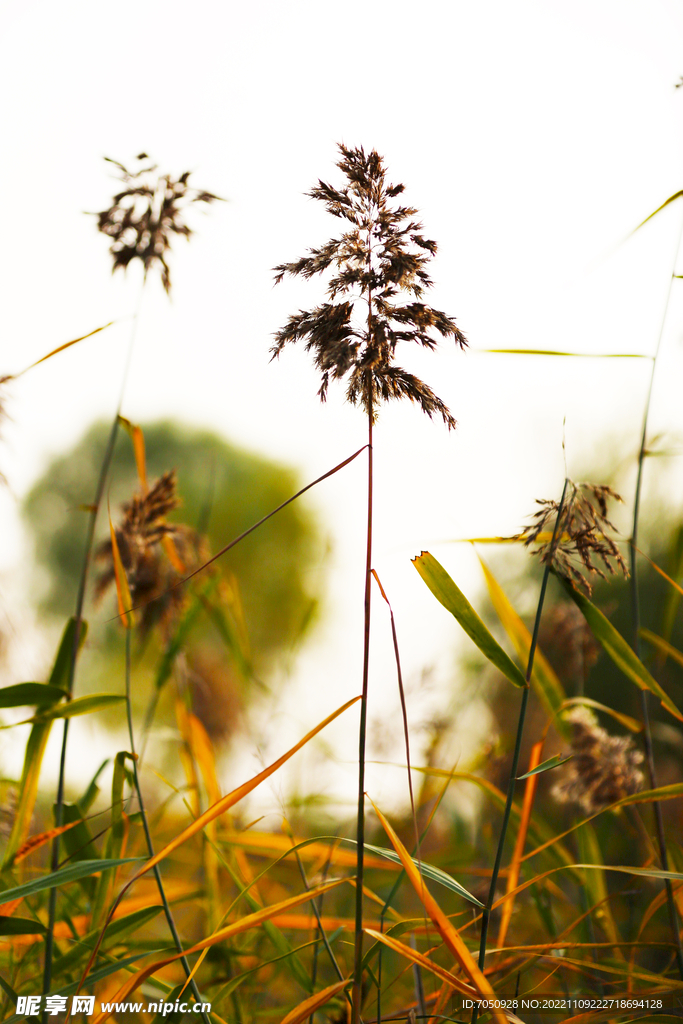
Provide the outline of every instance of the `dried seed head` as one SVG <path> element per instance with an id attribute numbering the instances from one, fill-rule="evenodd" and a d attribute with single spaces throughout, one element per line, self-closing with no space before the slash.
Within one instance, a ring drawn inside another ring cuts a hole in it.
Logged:
<path id="1" fill-rule="evenodd" d="M 393 363 L 399 342 L 411 341 L 433 351 L 440 338 L 452 338 L 463 349 L 468 342 L 451 318 L 419 301 L 432 282 L 425 268 L 437 250 L 436 243 L 422 235 L 422 224 L 415 219 L 418 210 L 393 202 L 404 190 L 404 186 L 388 183 L 383 158 L 374 150 L 366 154 L 363 148 L 352 149 L 340 144 L 341 157 L 336 166 L 346 175 L 346 182 L 339 190 L 321 180 L 307 195 L 322 202 L 330 214 L 346 222 L 344 232 L 301 259 L 275 268 L 277 284 L 287 275 L 309 278 L 331 271 L 327 286 L 328 303 L 293 315 L 278 333 L 271 351 L 274 359 L 288 343 L 304 341 L 306 350 L 313 352 L 315 366 L 321 373 L 320 399 L 325 401 L 330 381 L 347 378 L 347 399 L 375 415 L 379 402 L 406 397 L 417 403 L 428 416 L 440 415 L 450 430 L 457 424 L 447 407 L 424 382 Z"/>
<path id="2" fill-rule="evenodd" d="M 141 616 L 141 630 L 146 633 L 158 620 L 167 626 L 183 604 L 184 594 L 181 588 L 171 589 L 184 572 L 189 572 L 205 559 L 206 551 L 201 538 L 189 527 L 178 524 L 170 524 L 165 521 L 166 515 L 179 505 L 176 489 L 175 470 L 161 476 L 148 491 L 135 494 L 131 500 L 123 505 L 123 519 L 115 529 L 117 544 L 126 575 L 133 605 L 143 605 Z M 95 554 L 95 561 L 102 564 L 103 569 L 95 581 L 95 598 L 100 600 L 115 579 L 111 538 L 100 545 Z"/>
<path id="3" fill-rule="evenodd" d="M 174 235 L 181 235 L 189 239 L 193 232 L 182 217 L 192 203 L 209 204 L 221 198 L 209 192 L 192 188 L 188 184 L 191 172 L 186 172 L 176 179 L 169 175 L 157 175 L 157 165 L 151 163 L 146 153 L 140 153 L 136 159 L 138 166 L 137 170 L 128 170 L 122 163 L 104 158 L 118 169 L 118 175 L 125 187 L 113 197 L 112 206 L 98 214 L 98 229 L 113 240 L 109 250 L 113 260 L 113 272 L 120 268 L 126 269 L 133 260 L 138 259 L 143 263 L 145 276 L 155 264 L 160 266 L 162 283 L 167 293 L 171 290 L 170 270 L 167 261 Z"/>
<path id="4" fill-rule="evenodd" d="M 607 571 L 614 575 L 616 571 L 613 562 L 627 578 L 628 570 L 616 543 L 605 531 L 618 532 L 607 516 L 607 500 L 611 499 L 621 502 L 621 498 L 611 487 L 569 483 L 572 493 L 561 509 L 555 500 L 538 500 L 541 509 L 532 516 L 535 522 L 514 538 L 522 541 L 527 547 L 537 542 L 539 546 L 533 551 L 560 576 L 591 594 L 593 589 L 578 563 L 586 570 L 605 579 L 605 573 L 592 559 L 598 557 Z M 555 541 L 550 540 L 555 531 Z"/>
<path id="5" fill-rule="evenodd" d="M 643 762 L 643 754 L 634 748 L 633 738 L 626 736 L 611 736 L 597 724 L 597 720 L 588 708 L 579 706 L 566 713 L 564 718 L 572 724 L 571 746 L 574 756 L 565 766 L 563 779 L 552 790 L 553 798 L 562 803 L 578 803 L 587 815 L 593 814 L 622 798 L 637 792 L 642 788 L 644 777 L 638 766 Z"/>

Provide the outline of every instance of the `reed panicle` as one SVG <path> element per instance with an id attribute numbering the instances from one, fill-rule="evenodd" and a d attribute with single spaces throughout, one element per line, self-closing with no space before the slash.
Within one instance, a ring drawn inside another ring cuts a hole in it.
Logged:
<path id="1" fill-rule="evenodd" d="M 310 278 L 327 274 L 327 302 L 293 315 L 276 334 L 271 356 L 276 359 L 288 344 L 302 342 L 322 375 L 318 396 L 325 402 L 331 381 L 346 381 L 346 400 L 364 409 L 368 424 L 368 475 L 364 613 L 363 690 L 360 719 L 355 933 L 352 1024 L 359 1023 L 363 996 L 363 894 L 365 814 L 365 758 L 370 635 L 373 516 L 373 428 L 381 402 L 406 398 L 417 404 L 428 417 L 440 416 L 450 431 L 457 423 L 447 406 L 422 380 L 395 364 L 396 351 L 401 342 L 411 342 L 432 351 L 441 339 L 451 339 L 462 349 L 468 343 L 453 319 L 421 301 L 432 282 L 426 268 L 438 249 L 434 241 L 425 237 L 415 208 L 397 202 L 405 186 L 389 182 L 383 158 L 377 152 L 340 145 L 337 166 L 346 180 L 339 188 L 321 180 L 306 194 L 323 204 L 328 213 L 344 223 L 342 233 L 298 260 L 275 267 L 276 284 L 288 276 Z"/>

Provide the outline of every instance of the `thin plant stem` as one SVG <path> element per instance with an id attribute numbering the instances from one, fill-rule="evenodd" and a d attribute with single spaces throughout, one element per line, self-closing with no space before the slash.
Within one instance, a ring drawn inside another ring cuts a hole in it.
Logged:
<path id="1" fill-rule="evenodd" d="M 111 465 L 118 432 L 119 420 L 135 342 L 146 280 L 144 275 L 132 324 L 128 348 L 117 408 L 113 420 L 100 470 L 94 501 L 90 507 L 85 543 L 74 616 L 75 622 L 74 639 L 70 662 L 67 688 L 69 695 L 73 693 L 80 640 L 82 617 L 98 514 Z M 48 924 L 45 938 L 43 984 L 43 995 L 49 994 L 52 978 L 52 963 L 54 948 L 54 930 L 56 915 L 57 887 L 49 891 L 48 910 Z M 58 781 L 54 817 L 56 830 L 62 826 L 64 797 L 67 746 L 69 731 L 69 718 L 63 724 Z M 58 833 L 52 841 L 50 861 L 51 872 L 57 871 L 59 863 L 60 837 Z M 43 1011 L 43 1024 L 47 1019 Z"/>
<path id="2" fill-rule="evenodd" d="M 482 914 L 482 921 L 478 964 L 482 971 L 484 966 L 489 923 L 501 864 L 514 795 L 520 753 L 530 688 L 530 684 L 544 601 L 551 568 L 553 555 L 559 534 L 569 481 L 566 477 L 564 484 L 554 527 L 548 559 L 545 566 L 536 613 L 525 678 L 526 682 L 521 701 L 512 762 L 502 824 L 494 863 L 486 906 Z M 476 1023 L 478 1008 L 475 1004 L 472 1016 L 472 1024 Z"/>
<path id="3" fill-rule="evenodd" d="M 683 235 L 683 220 L 680 228 L 655 351 L 652 361 L 650 379 L 644 413 L 634 498 L 633 523 L 629 545 L 630 553 L 630 586 L 633 647 L 637 657 L 641 658 L 640 629 L 640 608 L 638 576 L 637 547 L 643 472 L 646 449 L 649 417 L 656 368 L 666 323 Z M 641 709 L 644 728 L 643 734 L 650 788 L 657 789 L 656 767 L 654 760 L 649 710 L 648 693 L 645 689 L 641 693 Z M 683 981 L 683 948 L 680 922 L 670 879 L 664 879 L 670 925 L 676 945 L 676 959 L 679 975 Z M 653 801 L 653 809 L 661 866 L 664 871 L 669 871 L 669 864 L 661 805 L 660 801 Z"/>
<path id="4" fill-rule="evenodd" d="M 131 628 L 125 628 L 125 693 L 130 752 L 132 756 L 134 784 L 149 857 L 152 858 L 155 854 L 140 785 L 135 748 L 132 714 L 131 689 Z M 177 951 L 182 952 L 182 945 L 164 888 L 159 866 L 155 864 L 153 871 L 166 918 Z M 182 956 L 180 960 L 189 982 L 192 993 L 197 1003 L 202 1004 L 203 1000 L 194 979 L 191 975 L 191 968 L 186 957 Z M 211 1024 L 208 1015 L 202 1009 L 201 1016 L 205 1024 Z"/>
<path id="5" fill-rule="evenodd" d="M 352 1001 L 352 1024 L 359 1024 L 362 998 L 363 924 L 364 839 L 365 835 L 365 755 L 366 741 L 371 611 L 373 499 L 373 428 L 372 383 L 369 377 L 368 384 L 368 477 L 366 559 L 364 610 L 364 643 L 362 693 L 359 732 L 359 766 L 357 832 L 357 859 L 356 884 L 354 962 L 354 975 Z"/>
<path id="6" fill-rule="evenodd" d="M 245 530 L 210 558 L 191 573 L 179 580 L 166 590 L 150 599 L 133 606 L 130 611 L 137 611 L 158 600 L 185 584 L 233 548 L 273 516 L 313 487 L 324 480 L 335 474 L 355 460 L 365 449 L 368 445 L 363 445 L 360 449 L 328 471 L 302 488 Z M 114 621 L 122 617 L 120 613 L 108 621 Z"/>
<path id="7" fill-rule="evenodd" d="M 403 724 L 410 804 L 415 837 L 415 848 L 419 871 L 422 879 L 422 866 L 420 856 L 420 840 L 413 789 L 408 718 L 397 633 L 393 609 L 376 571 L 372 568 L 372 574 L 389 609 L 392 635 Z M 416 963 L 412 965 L 415 980 L 416 1000 L 421 1017 L 426 1016 L 424 997 L 424 989 L 421 966 Z M 411 944 L 415 948 L 415 935 L 411 933 Z M 381 950 L 380 950 L 379 973 L 381 979 Z M 425 926 L 427 931 L 427 920 L 425 911 Z M 378 1020 L 382 1017 L 378 1010 Z M 385 918 L 382 918 L 382 931 Z"/>

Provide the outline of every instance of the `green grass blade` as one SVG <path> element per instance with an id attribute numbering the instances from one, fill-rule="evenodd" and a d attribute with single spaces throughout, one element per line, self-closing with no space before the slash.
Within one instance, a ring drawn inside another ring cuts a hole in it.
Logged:
<path id="1" fill-rule="evenodd" d="M 480 908 L 484 906 L 480 901 L 451 876 L 441 869 L 425 862 L 412 858 L 413 862 L 424 877 L 433 881 L 458 894 Z M 401 861 L 397 854 L 392 850 L 371 845 L 365 843 L 365 849 L 379 856 L 401 866 Z M 345 842 L 352 842 L 350 839 Z"/>
<path id="2" fill-rule="evenodd" d="M 683 195 L 683 190 L 680 190 L 671 196 L 636 227 L 632 233 L 634 233 L 640 229 L 660 212 Z"/>
<path id="3" fill-rule="evenodd" d="M 651 356 L 645 354 L 635 353 L 603 353 L 573 352 L 557 350 L 525 349 L 497 348 L 489 348 L 478 350 L 483 352 L 495 354 L 534 355 L 557 357 L 584 358 L 611 359 L 627 359 L 631 358 L 652 360 Z"/>
<path id="4" fill-rule="evenodd" d="M 447 572 L 429 552 L 424 552 L 412 560 L 413 564 L 428 587 L 437 599 L 457 620 L 470 638 L 489 661 L 493 664 L 517 687 L 526 688 L 524 675 L 498 643 Z"/>
<path id="5" fill-rule="evenodd" d="M 32 682 L 27 682 L 8 686 L 0 690 L 0 708 L 46 705 L 56 703 L 67 696 L 67 691 L 44 683 Z"/>
<path id="6" fill-rule="evenodd" d="M 19 918 L 11 916 L 0 916 L 0 935 L 6 936 L 15 935 L 37 934 L 41 935 L 45 933 L 45 926 L 38 921 L 31 919 Z"/>
<path id="7" fill-rule="evenodd" d="M 541 763 L 535 768 L 522 775 L 517 777 L 518 782 L 532 776 L 540 774 L 552 769 L 564 763 L 573 757 L 573 754 L 566 755 L 558 754 Z"/>
<path id="8" fill-rule="evenodd" d="M 18 886 L 0 892 L 0 906 L 11 901 L 61 886 L 97 873 L 106 869 L 126 864 L 139 862 L 142 858 L 126 858 L 114 860 L 91 860 L 70 864 L 63 868 Z"/>
<path id="9" fill-rule="evenodd" d="M 644 691 L 650 691 L 659 699 L 663 707 L 678 720 L 683 721 L 683 715 L 662 688 L 651 675 L 626 641 L 617 630 L 590 600 L 570 586 L 566 585 L 567 591 L 583 614 L 594 635 L 607 654 L 624 675 Z"/>

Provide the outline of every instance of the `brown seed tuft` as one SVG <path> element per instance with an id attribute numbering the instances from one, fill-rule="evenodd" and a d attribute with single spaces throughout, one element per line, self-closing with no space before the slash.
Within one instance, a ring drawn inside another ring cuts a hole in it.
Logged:
<path id="1" fill-rule="evenodd" d="M 628 577 L 628 570 L 616 543 L 605 531 L 616 529 L 607 516 L 607 500 L 611 499 L 621 502 L 621 497 L 607 485 L 574 484 L 570 481 L 571 497 L 564 503 L 558 524 L 559 503 L 553 500 L 536 500 L 541 509 L 533 515 L 535 522 L 513 538 L 522 541 L 527 547 L 535 543 L 540 544 L 533 552 L 558 575 L 585 590 L 589 596 L 593 590 L 583 571 L 576 563 L 580 562 L 585 570 L 606 579 L 605 573 L 593 561 L 594 556 L 598 558 L 612 576 L 616 571 L 612 562 Z M 557 523 L 555 543 L 548 539 L 541 540 L 541 534 L 553 534 Z"/>
<path id="2" fill-rule="evenodd" d="M 564 768 L 564 777 L 552 790 L 553 798 L 562 803 L 578 803 L 587 815 L 593 814 L 624 797 L 637 792 L 642 788 L 644 777 L 638 766 L 643 762 L 643 754 L 634 748 L 633 738 L 626 736 L 612 736 L 599 726 L 595 717 L 588 708 L 579 706 L 566 713 L 565 718 L 572 726 L 571 746 L 574 755 Z"/>
<path id="3" fill-rule="evenodd" d="M 189 186 L 190 172 L 186 172 L 176 179 L 169 175 L 157 175 L 157 165 L 152 163 L 145 152 L 136 157 L 139 166 L 137 170 L 128 170 L 122 163 L 104 158 L 118 169 L 118 175 L 125 187 L 113 197 L 112 206 L 98 213 L 98 229 L 113 240 L 109 250 L 113 260 L 113 272 L 120 268 L 126 269 L 136 258 L 143 263 L 145 277 L 151 268 L 159 264 L 163 286 L 168 294 L 171 290 L 170 269 L 166 258 L 171 249 L 173 235 L 180 235 L 189 239 L 193 232 L 183 219 L 183 214 L 191 204 L 216 202 L 221 198 L 206 191 L 194 189 Z"/>
<path id="4" fill-rule="evenodd" d="M 183 590 L 172 586 L 181 578 L 181 570 L 189 573 L 204 560 L 207 554 L 201 539 L 195 531 L 184 525 L 167 523 L 165 517 L 180 504 L 176 491 L 176 471 L 169 471 L 161 476 L 148 491 L 135 494 L 131 500 L 123 505 L 123 519 L 115 529 L 116 538 L 134 606 L 142 605 L 141 630 L 146 633 L 157 621 L 166 627 L 177 613 L 184 602 Z M 95 581 L 95 597 L 100 600 L 115 579 L 111 539 L 106 539 L 95 552 L 95 562 L 103 564 L 103 569 Z"/>
<path id="5" fill-rule="evenodd" d="M 271 350 L 274 359 L 288 343 L 303 341 L 321 375 L 320 398 L 325 401 L 330 381 L 347 378 L 346 399 L 375 415 L 380 402 L 405 397 L 418 404 L 429 417 L 440 415 L 450 430 L 457 424 L 447 407 L 423 381 L 393 363 L 398 343 L 409 340 L 433 351 L 440 338 L 451 338 L 463 349 L 468 343 L 452 318 L 420 301 L 425 290 L 433 285 L 426 268 L 437 249 L 436 243 L 424 237 L 415 208 L 394 203 L 405 187 L 388 183 L 383 158 L 376 152 L 339 145 L 341 157 L 337 164 L 347 181 L 339 190 L 321 180 L 307 195 L 322 202 L 329 213 L 345 222 L 343 233 L 296 261 L 275 267 L 277 284 L 287 275 L 308 278 L 331 271 L 327 286 L 328 302 L 291 316 L 279 333 Z"/>

